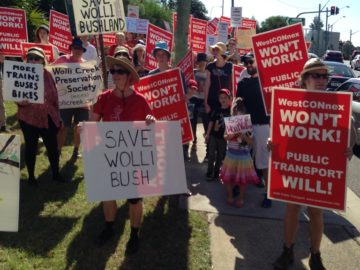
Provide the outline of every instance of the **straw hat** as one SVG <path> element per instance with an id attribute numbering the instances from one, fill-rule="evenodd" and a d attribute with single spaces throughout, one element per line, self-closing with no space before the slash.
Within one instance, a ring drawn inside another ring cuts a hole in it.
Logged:
<path id="1" fill-rule="evenodd" d="M 109 69 L 114 69 L 112 68 L 116 65 L 120 66 L 126 70 L 130 72 L 130 83 L 131 85 L 138 82 L 139 80 L 139 76 L 134 67 L 133 66 L 132 62 L 127 58 L 125 57 L 121 57 L 115 58 L 110 56 L 106 56 L 106 62 Z"/>
<path id="2" fill-rule="evenodd" d="M 301 77 L 302 76 L 307 73 L 311 71 L 318 70 L 326 70 L 328 73 L 328 68 L 324 63 L 323 61 L 318 58 L 310 58 L 305 64 L 303 69 L 301 73 Z"/>
<path id="3" fill-rule="evenodd" d="M 219 50 L 221 55 L 226 55 L 226 51 L 227 51 L 226 45 L 222 42 L 217 42 L 217 43 L 211 46 L 210 47 L 209 49 L 212 54 L 213 52 L 213 51 L 216 47 Z"/>

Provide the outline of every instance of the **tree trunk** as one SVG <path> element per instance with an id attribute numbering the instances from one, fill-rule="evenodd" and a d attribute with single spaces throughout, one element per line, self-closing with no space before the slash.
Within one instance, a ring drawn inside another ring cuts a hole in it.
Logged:
<path id="1" fill-rule="evenodd" d="M 188 35 L 189 23 L 189 19 L 191 4 L 191 0 L 178 0 L 177 3 L 177 20 L 175 36 L 175 64 L 178 64 L 180 61 L 185 55 L 187 51 L 188 47 Z"/>

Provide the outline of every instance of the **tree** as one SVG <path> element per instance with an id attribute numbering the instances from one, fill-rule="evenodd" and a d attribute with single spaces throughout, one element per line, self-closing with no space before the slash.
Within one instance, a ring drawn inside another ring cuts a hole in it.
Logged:
<path id="1" fill-rule="evenodd" d="M 183 41 L 187 41 L 188 39 L 189 19 L 191 3 L 191 0 L 179 0 L 177 4 L 177 20 L 175 36 L 175 62 L 176 64 L 180 62 L 180 61 L 185 55 L 187 51 L 188 47 L 188 43 Z"/>
<path id="2" fill-rule="evenodd" d="M 281 16 L 270 16 L 272 17 L 268 17 L 265 21 L 261 22 L 261 26 L 259 30 L 259 32 L 264 32 L 282 27 L 286 26 L 287 24 L 286 19 L 287 21 L 287 17 Z"/>
<path id="3" fill-rule="evenodd" d="M 210 20 L 210 18 L 206 15 L 208 12 L 204 4 L 199 0 L 191 0 L 191 7 L 190 12 L 193 16 L 195 18 L 206 20 Z M 164 1 L 169 8 L 175 11 L 177 9 L 178 3 L 181 4 L 181 1 L 171 0 L 167 0 L 169 1 Z"/>
<path id="4" fill-rule="evenodd" d="M 352 43 L 352 42 L 348 40 L 349 41 L 343 42 L 342 48 L 342 52 L 345 59 L 350 59 L 350 57 L 352 53 L 352 52 L 355 48 L 355 47 Z"/>
<path id="5" fill-rule="evenodd" d="M 310 27 L 311 30 L 318 30 L 323 29 L 321 28 L 325 25 L 324 24 L 320 18 L 320 21 L 318 16 L 315 16 L 312 23 L 311 23 L 309 27 Z"/>

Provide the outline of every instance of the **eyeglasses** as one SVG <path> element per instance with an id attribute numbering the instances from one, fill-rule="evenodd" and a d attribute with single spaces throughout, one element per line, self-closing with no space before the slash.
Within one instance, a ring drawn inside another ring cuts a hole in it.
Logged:
<path id="1" fill-rule="evenodd" d="M 37 56 L 33 55 L 35 56 L 29 55 L 27 57 L 28 62 L 29 61 L 38 61 L 43 59 L 43 58 L 39 56 Z"/>
<path id="2" fill-rule="evenodd" d="M 246 60 L 248 61 L 244 61 L 244 65 L 246 66 L 250 64 L 250 65 L 254 64 L 254 60 Z"/>
<path id="3" fill-rule="evenodd" d="M 110 69 L 110 73 L 113 74 L 123 75 L 124 74 L 129 74 L 130 72 L 126 70 L 120 69 Z"/>
<path id="4" fill-rule="evenodd" d="M 323 79 L 327 79 L 329 78 L 329 74 L 325 73 L 326 74 L 316 73 L 309 73 L 309 76 L 314 79 L 318 79 L 322 78 Z"/>

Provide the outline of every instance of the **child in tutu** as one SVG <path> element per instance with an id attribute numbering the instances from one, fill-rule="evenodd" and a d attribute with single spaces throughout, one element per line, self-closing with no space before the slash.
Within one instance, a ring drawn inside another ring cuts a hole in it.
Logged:
<path id="1" fill-rule="evenodd" d="M 231 134 L 227 134 L 225 130 L 224 138 L 228 141 L 227 152 L 220 173 L 220 180 L 226 185 L 227 191 L 227 204 L 241 208 L 244 203 L 244 199 L 245 189 L 247 184 L 256 184 L 260 182 L 253 165 L 253 161 L 249 151 L 253 141 L 251 132 Z M 242 98 L 236 98 L 231 109 L 232 116 L 245 114 L 246 110 Z M 239 186 L 239 198 L 235 200 L 232 189 L 234 184 Z"/>

